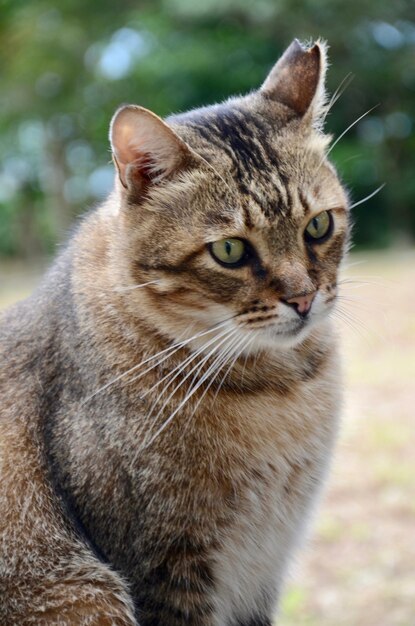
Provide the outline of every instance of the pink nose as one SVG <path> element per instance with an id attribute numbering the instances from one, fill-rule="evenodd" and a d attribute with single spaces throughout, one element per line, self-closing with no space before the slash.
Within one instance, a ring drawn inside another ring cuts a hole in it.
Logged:
<path id="1" fill-rule="evenodd" d="M 299 314 L 304 316 L 308 313 L 310 309 L 317 292 L 316 291 L 303 295 L 295 296 L 286 300 L 287 304 L 292 304 L 296 306 L 296 309 Z"/>

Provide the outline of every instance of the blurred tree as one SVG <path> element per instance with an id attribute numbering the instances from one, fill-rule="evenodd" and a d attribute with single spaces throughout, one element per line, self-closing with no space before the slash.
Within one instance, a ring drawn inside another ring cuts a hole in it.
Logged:
<path id="1" fill-rule="evenodd" d="M 38 1 L 3 0 L 1 4 L 0 117 L 0 253 L 32 256 L 48 252 L 57 240 L 61 240 L 75 215 L 106 194 L 112 183 L 112 169 L 107 140 L 108 124 L 114 110 L 121 102 L 138 102 L 161 115 L 220 100 L 233 93 L 243 93 L 260 84 L 277 57 L 294 36 L 304 40 L 321 36 L 330 42 L 332 67 L 329 74 L 329 89 L 333 92 L 351 71 L 356 76 L 328 116 L 327 127 L 336 137 L 373 106 L 379 105 L 354 125 L 331 152 L 355 202 L 368 195 L 384 181 L 386 186 L 379 195 L 356 208 L 356 241 L 366 245 L 385 245 L 397 238 L 409 240 L 415 236 L 414 171 L 415 30 L 413 0 L 397 0 L 393 3 L 379 3 L 375 0 L 328 0 L 202 0 L 99 1 L 85 0 Z"/>

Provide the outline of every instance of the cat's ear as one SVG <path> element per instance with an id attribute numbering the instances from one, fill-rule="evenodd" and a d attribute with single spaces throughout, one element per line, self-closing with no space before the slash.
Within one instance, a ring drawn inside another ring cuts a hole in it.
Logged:
<path id="1" fill-rule="evenodd" d="M 290 108 L 299 116 L 309 115 L 313 118 L 319 118 L 325 102 L 324 84 L 327 62 L 327 45 L 322 41 L 318 41 L 311 47 L 305 48 L 296 38 L 290 45 L 272 69 L 260 90 L 266 97 L 283 104 Z"/>
<path id="2" fill-rule="evenodd" d="M 114 161 L 118 171 L 121 184 L 127 189 L 132 187 L 141 189 L 151 184 L 155 184 L 171 176 L 176 172 L 190 164 L 194 156 L 190 148 L 165 122 L 152 112 L 142 107 L 134 105 L 128 105 L 121 108 L 115 113 L 110 126 L 110 139 Z"/>

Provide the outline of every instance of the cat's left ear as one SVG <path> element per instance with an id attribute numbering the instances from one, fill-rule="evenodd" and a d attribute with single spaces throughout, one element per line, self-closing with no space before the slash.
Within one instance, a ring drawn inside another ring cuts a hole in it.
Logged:
<path id="1" fill-rule="evenodd" d="M 327 66 L 327 44 L 319 39 L 312 47 L 305 48 L 296 38 L 287 49 L 272 69 L 259 91 L 266 97 L 283 104 L 291 109 L 299 116 L 315 121 L 319 119 L 323 111 L 325 103 L 325 77 Z"/>
<path id="2" fill-rule="evenodd" d="M 111 121 L 110 132 L 110 141 L 114 159 L 122 186 L 127 189 L 139 191 L 150 185 L 159 183 L 164 179 L 170 177 L 176 172 L 188 166 L 194 159 L 194 155 L 189 146 L 160 118 L 150 111 L 142 107 L 134 105 L 126 105 L 118 110 Z"/>

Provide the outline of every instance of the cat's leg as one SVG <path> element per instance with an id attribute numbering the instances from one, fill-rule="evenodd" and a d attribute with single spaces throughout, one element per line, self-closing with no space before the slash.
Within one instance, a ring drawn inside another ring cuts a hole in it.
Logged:
<path id="1" fill-rule="evenodd" d="M 55 584 L 48 589 L 44 587 L 46 581 L 39 581 L 38 586 L 39 595 L 30 594 L 29 597 L 18 598 L 15 607 L 10 607 L 13 594 L 9 594 L 9 611 L 2 619 L 1 624 L 25 626 L 137 626 L 128 598 L 115 593 L 108 587 L 95 585 L 87 582 L 77 584 L 65 581 Z M 25 588 L 27 581 L 20 581 L 21 587 Z"/>
<path id="2" fill-rule="evenodd" d="M 27 598 L 20 602 L 18 607 L 9 612 L 1 622 L 2 626 L 10 626 L 14 625 L 27 626 L 137 626 L 129 604 L 124 603 L 122 599 L 110 593 L 109 590 L 88 584 L 84 584 L 82 589 L 75 585 L 69 584 L 64 588 L 58 585 L 48 591 L 30 599 L 30 606 Z"/>
<path id="3" fill-rule="evenodd" d="M 105 565 L 97 561 L 93 563 L 94 557 L 90 558 L 81 552 L 77 555 L 73 553 L 67 561 L 63 561 L 55 571 L 47 567 L 44 576 L 39 571 L 36 576 L 0 576 L 0 625 L 8 626 L 137 626 L 132 600 L 123 581 Z"/>
<path id="4" fill-rule="evenodd" d="M 62 509 L 59 499 L 51 487 L 44 466 L 42 452 L 36 442 L 36 437 L 27 424 L 17 417 L 13 421 L 0 418 L 0 625 L 8 626 L 135 626 L 134 607 L 127 586 L 118 574 L 101 562 L 79 536 Z"/>

